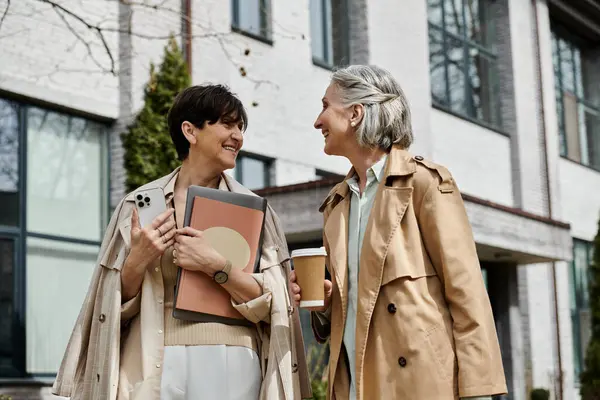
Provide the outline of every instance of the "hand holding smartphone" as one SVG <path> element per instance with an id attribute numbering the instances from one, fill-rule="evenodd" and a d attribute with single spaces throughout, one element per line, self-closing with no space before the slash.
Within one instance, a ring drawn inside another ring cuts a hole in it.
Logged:
<path id="1" fill-rule="evenodd" d="M 139 220 L 141 227 L 145 228 L 151 225 L 154 219 L 157 217 L 167 209 L 163 192 L 160 188 L 153 188 L 145 190 L 140 190 L 134 194 L 136 208 L 138 212 Z"/>
<path id="2" fill-rule="evenodd" d="M 165 250 L 174 244 L 176 230 L 175 221 L 172 216 L 174 211 L 173 209 L 167 209 L 162 189 L 157 188 L 153 189 L 143 190 L 134 193 L 135 205 L 135 209 L 132 216 L 131 231 L 131 250 L 128 258 L 129 264 L 135 264 L 135 269 L 142 271 L 150 265 L 159 257 L 163 254 Z"/>

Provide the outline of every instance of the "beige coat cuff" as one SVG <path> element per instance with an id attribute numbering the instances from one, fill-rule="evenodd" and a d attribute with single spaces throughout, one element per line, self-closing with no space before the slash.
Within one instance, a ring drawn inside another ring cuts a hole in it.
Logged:
<path id="1" fill-rule="evenodd" d="M 234 308 L 248 320 L 254 323 L 265 322 L 270 324 L 271 306 L 272 295 L 270 290 L 265 289 L 263 273 L 258 273 L 256 274 L 252 274 L 253 277 L 262 288 L 263 294 L 256 298 L 244 303 L 238 304 L 232 299 L 231 301 Z"/>
<path id="2" fill-rule="evenodd" d="M 140 312 L 141 306 L 141 292 L 137 292 L 139 293 L 134 297 L 121 305 L 121 321 L 124 322 L 129 320 L 136 316 Z"/>

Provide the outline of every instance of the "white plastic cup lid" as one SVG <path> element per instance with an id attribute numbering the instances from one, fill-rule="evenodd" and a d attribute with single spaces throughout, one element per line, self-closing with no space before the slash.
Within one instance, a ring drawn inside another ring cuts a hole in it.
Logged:
<path id="1" fill-rule="evenodd" d="M 325 256 L 327 255 L 326 251 L 324 247 L 319 247 L 321 248 L 310 248 L 293 250 L 291 254 L 292 258 L 308 256 Z"/>

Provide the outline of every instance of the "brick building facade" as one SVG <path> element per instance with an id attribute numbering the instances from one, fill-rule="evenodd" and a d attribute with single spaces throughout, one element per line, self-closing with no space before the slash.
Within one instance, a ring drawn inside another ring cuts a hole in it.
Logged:
<path id="1" fill-rule="evenodd" d="M 133 2 L 88 0 L 63 0 L 60 8 L 38 0 L 0 1 L 0 13 L 11 4 L 0 27 L 0 282 L 0 393 L 9 393 L 15 386 L 31 393 L 52 380 L 90 278 L 102 232 L 111 210 L 124 194 L 123 156 L 119 136 L 141 106 L 150 62 L 158 63 L 169 33 L 183 43 L 187 31 L 191 40 L 185 48 L 194 83 L 211 82 L 227 83 L 247 105 L 250 122 L 241 159 L 232 174 L 267 198 L 282 218 L 291 248 L 320 243 L 322 222 L 317 205 L 349 166 L 344 159 L 324 156 L 321 133 L 312 128 L 333 66 L 354 63 L 373 63 L 389 69 L 403 86 L 411 105 L 415 143 L 411 150 L 450 168 L 463 193 L 494 311 L 511 399 L 526 400 L 530 388 L 543 387 L 551 390 L 553 398 L 578 399 L 578 378 L 589 330 L 586 271 L 600 208 L 600 2 L 593 0 L 574 2 L 563 0 L 379 0 L 305 0 L 297 2 L 258 0 L 178 0 Z M 56 218 L 72 221 L 57 227 Z"/>

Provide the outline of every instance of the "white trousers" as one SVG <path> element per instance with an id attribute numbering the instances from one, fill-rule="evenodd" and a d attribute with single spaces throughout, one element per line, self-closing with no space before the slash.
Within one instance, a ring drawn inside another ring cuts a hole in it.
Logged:
<path id="1" fill-rule="evenodd" d="M 161 382 L 161 400 L 254 400 L 258 399 L 262 380 L 259 358 L 255 351 L 245 347 L 237 346 L 213 345 L 200 345 L 198 346 L 165 346 L 162 377 Z"/>

